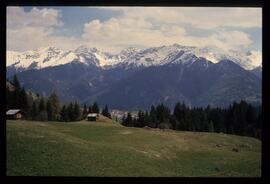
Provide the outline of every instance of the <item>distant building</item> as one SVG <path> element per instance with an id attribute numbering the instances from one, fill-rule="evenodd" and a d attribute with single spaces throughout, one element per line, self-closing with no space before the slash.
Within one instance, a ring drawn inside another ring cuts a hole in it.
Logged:
<path id="1" fill-rule="evenodd" d="M 22 110 L 18 109 L 11 109 L 7 111 L 6 114 L 6 119 L 18 120 L 19 119 L 24 119 L 25 115 L 25 114 Z"/>
<path id="2" fill-rule="evenodd" d="M 98 113 L 89 113 L 87 116 L 87 120 L 90 121 L 97 121 L 99 117 Z"/>
<path id="3" fill-rule="evenodd" d="M 119 120 L 123 118 L 123 116 L 127 116 L 128 112 L 129 111 L 123 111 L 115 109 L 112 109 L 111 111 L 111 115 L 113 119 L 119 119 Z M 137 118 L 137 113 L 139 112 L 134 111 L 132 112 L 130 112 L 132 117 L 133 118 Z"/>
<path id="4" fill-rule="evenodd" d="M 114 109 L 111 110 L 111 115 L 113 119 L 120 119 L 118 120 L 122 119 L 123 116 L 127 114 L 127 112 Z"/>

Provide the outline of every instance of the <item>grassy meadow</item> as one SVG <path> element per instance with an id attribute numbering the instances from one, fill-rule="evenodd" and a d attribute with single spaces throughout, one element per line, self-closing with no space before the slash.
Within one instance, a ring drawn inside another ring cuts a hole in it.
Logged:
<path id="1" fill-rule="evenodd" d="M 118 123 L 103 117 L 97 122 L 89 122 L 85 121 L 69 123 L 59 122 L 15 121 L 7 120 L 7 127 L 6 131 L 7 139 L 7 166 L 6 171 L 8 176 L 105 176 L 135 176 L 158 177 L 162 176 L 169 177 L 173 176 L 188 177 L 261 177 L 261 141 L 253 138 L 217 133 L 185 132 L 169 130 L 164 131 L 157 129 L 135 128 L 123 127 Z M 232 151 L 235 147 L 238 151 Z"/>

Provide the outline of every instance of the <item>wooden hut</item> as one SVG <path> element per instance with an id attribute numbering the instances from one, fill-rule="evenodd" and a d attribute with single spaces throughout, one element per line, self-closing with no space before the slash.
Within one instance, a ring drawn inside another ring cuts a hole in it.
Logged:
<path id="1" fill-rule="evenodd" d="M 87 116 L 87 120 L 90 121 L 97 121 L 99 116 L 98 113 L 89 113 Z"/>
<path id="2" fill-rule="evenodd" d="M 22 110 L 18 109 L 11 109 L 7 111 L 6 114 L 6 119 L 18 120 L 19 119 L 24 119 L 25 115 L 25 114 Z"/>

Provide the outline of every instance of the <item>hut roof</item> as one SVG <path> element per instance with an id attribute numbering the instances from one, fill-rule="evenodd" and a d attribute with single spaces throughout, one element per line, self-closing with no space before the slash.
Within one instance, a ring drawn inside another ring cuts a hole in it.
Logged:
<path id="1" fill-rule="evenodd" d="M 6 114 L 7 115 L 14 115 L 18 113 L 19 112 L 23 112 L 19 109 L 11 109 L 7 111 Z"/>
<path id="2" fill-rule="evenodd" d="M 90 113 L 86 116 L 89 117 L 97 117 L 99 115 L 96 113 Z"/>

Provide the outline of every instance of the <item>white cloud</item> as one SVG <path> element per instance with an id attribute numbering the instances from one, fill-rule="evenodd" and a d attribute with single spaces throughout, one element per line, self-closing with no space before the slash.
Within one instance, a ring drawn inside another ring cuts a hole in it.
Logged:
<path id="1" fill-rule="evenodd" d="M 48 28 L 45 30 L 44 28 L 38 27 L 23 27 L 25 28 L 18 29 L 12 30 L 14 29 L 9 29 L 7 32 L 7 50 L 19 51 L 23 51 L 27 50 L 36 49 L 40 47 L 54 46 L 66 50 L 73 49 L 79 46 L 81 43 L 79 40 L 73 37 L 56 36 L 52 36 L 51 34 L 52 30 Z"/>
<path id="2" fill-rule="evenodd" d="M 38 9 L 34 7 L 30 12 L 26 12 L 20 7 L 7 7 L 7 25 L 8 29 L 18 29 L 20 28 L 29 26 L 34 27 L 39 27 L 56 26 L 60 26 L 63 24 L 57 19 L 61 16 L 59 11 L 58 11 L 54 9 L 42 8 L 44 9 Z"/>
<path id="3" fill-rule="evenodd" d="M 125 16 L 117 18 L 113 18 L 107 21 L 101 22 L 98 20 L 94 20 L 86 24 L 85 23 L 83 38 L 85 40 L 91 45 L 96 45 L 96 46 L 105 50 L 109 50 L 115 52 L 120 50 L 125 47 L 132 46 L 149 47 L 154 46 L 167 45 L 177 43 L 184 45 L 197 46 L 211 46 L 220 48 L 225 50 L 234 49 L 238 49 L 244 47 L 248 47 L 252 42 L 248 34 L 240 31 L 227 31 L 225 30 L 219 31 L 207 37 L 202 37 L 188 36 L 184 27 L 179 25 L 173 24 L 161 24 L 155 27 L 153 23 L 146 17 L 137 17 L 133 15 L 131 16 Z"/>
<path id="4" fill-rule="evenodd" d="M 177 37 L 177 36 L 185 33 L 185 30 L 179 27 L 174 27 L 162 26 L 160 30 L 152 29 L 152 23 L 140 18 L 129 18 L 123 17 L 118 19 L 114 18 L 104 22 L 100 22 L 99 20 L 94 20 L 86 24 L 84 28 L 84 33 L 82 37 L 86 42 L 92 45 L 95 45 L 100 48 L 107 49 L 111 51 L 118 51 L 124 47 L 128 47 L 129 46 L 134 45 L 142 47 L 151 46 L 158 46 L 165 43 L 171 43 L 171 39 Z"/>
<path id="5" fill-rule="evenodd" d="M 253 43 L 251 39 L 250 39 L 249 35 L 243 32 L 237 31 L 227 31 L 225 32 L 220 32 L 211 36 L 210 38 L 213 40 L 214 40 L 218 43 L 216 45 L 224 48 L 231 49 L 237 49 L 237 47 L 242 47 L 240 46 L 246 47 Z"/>
<path id="6" fill-rule="evenodd" d="M 235 8 L 213 7 L 146 7 L 148 8 L 140 7 L 104 7 L 101 9 L 108 9 L 118 11 L 123 11 L 124 16 L 131 17 L 141 17 L 145 19 L 152 20 L 160 23 L 171 24 L 190 24 L 195 27 L 207 29 L 211 29 L 224 26 L 235 27 L 249 28 L 250 27 L 262 27 L 262 8 Z"/>
<path id="7" fill-rule="evenodd" d="M 212 28 L 228 26 L 231 27 L 239 27 L 243 28 L 258 27 L 262 28 L 262 12 L 261 8 L 208 8 L 204 10 L 198 8 L 191 11 L 192 12 L 187 11 L 187 15 L 189 12 L 191 15 L 189 20 L 187 21 L 191 21 L 193 25 L 198 27 L 205 28 Z"/>
<path id="8" fill-rule="evenodd" d="M 23 51 L 51 45 L 64 49 L 69 49 L 73 46 L 78 46 L 80 42 L 76 39 L 71 37 L 53 36 L 52 35 L 55 26 L 62 26 L 63 22 L 59 21 L 61 14 L 58 10 L 45 8 L 41 9 L 33 8 L 30 12 L 26 12 L 20 7 L 7 7 L 7 49 L 10 50 Z"/>
<path id="9" fill-rule="evenodd" d="M 257 8 L 199 8 L 169 7 L 165 8 L 157 7 L 107 7 L 101 9 L 109 9 L 123 12 L 120 16 L 104 21 L 97 19 L 85 23 L 83 33 L 80 38 L 60 36 L 53 36 L 55 26 L 61 27 L 63 23 L 60 20 L 61 12 L 51 8 L 46 8 L 40 9 L 34 8 L 30 11 L 26 12 L 20 7 L 7 7 L 7 48 L 10 50 L 15 50 L 19 51 L 38 48 L 39 47 L 52 45 L 66 50 L 75 48 L 81 45 L 87 45 L 91 47 L 96 47 L 109 52 L 118 52 L 125 47 L 134 46 L 142 48 L 155 46 L 168 45 L 176 43 L 184 45 L 197 46 L 214 46 L 226 50 L 233 49 L 248 48 L 253 42 L 247 33 L 240 31 L 230 31 L 221 28 L 226 26 L 238 28 L 257 27 L 261 27 L 261 9 Z M 187 33 L 186 24 L 194 28 L 202 28 L 211 32 L 210 36 L 193 36 Z"/>

